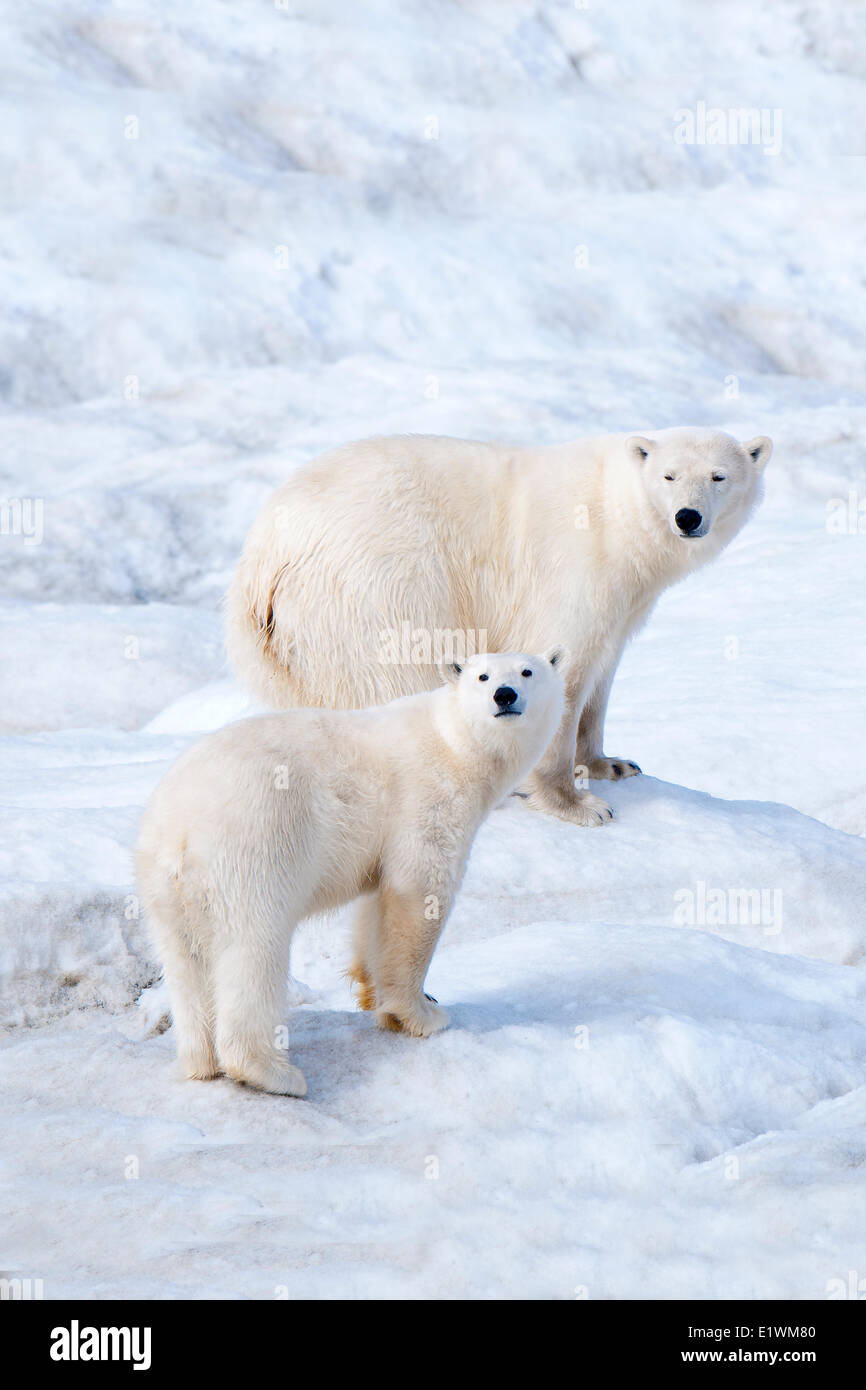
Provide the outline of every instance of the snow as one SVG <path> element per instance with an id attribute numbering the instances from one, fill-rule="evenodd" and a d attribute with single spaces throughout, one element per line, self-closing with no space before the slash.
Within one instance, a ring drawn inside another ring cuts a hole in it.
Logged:
<path id="1" fill-rule="evenodd" d="M 728 943 L 694 930 L 673 935 L 668 927 L 585 925 L 546 919 L 475 939 L 453 937 L 435 959 L 430 984 L 452 1010 L 452 1028 L 423 1046 L 378 1033 L 364 1016 L 349 1011 L 334 959 L 309 956 L 317 977 L 331 983 L 293 1015 L 293 1055 L 311 1083 L 311 1101 L 280 1104 L 222 1081 L 194 1086 L 171 1079 L 171 1033 L 142 1044 L 125 1016 L 76 1014 L 47 1028 L 12 1034 L 3 1053 L 4 1162 L 28 1154 L 6 1240 L 11 1262 L 45 1272 L 53 1296 L 228 1297 L 575 1297 L 582 1288 L 592 1297 L 824 1297 L 826 1281 L 859 1266 L 866 1226 L 860 1191 L 866 1148 L 864 978 L 862 971 Z"/>
<path id="2" fill-rule="evenodd" d="M 37 12 L 3 7 L 0 442 L 0 752 L 0 1165 L 11 1180 L 0 1241 L 0 1272 L 45 1279 L 46 1297 L 269 1297 L 818 1298 L 864 1263 L 866 848 L 864 497 L 866 286 L 862 273 L 866 68 L 850 9 L 826 3 L 706 6 L 425 0 L 192 6 L 45 0 Z M 175 1079 L 171 1031 L 158 1032 L 165 1004 L 135 895 L 130 853 L 147 793 L 194 734 L 255 710 L 224 667 L 219 604 L 248 526 L 268 492 L 315 452 L 365 434 L 419 431 L 532 441 L 686 422 L 775 438 L 764 506 L 718 563 L 667 594 L 623 661 L 612 698 L 606 747 L 643 765 L 645 778 L 600 786 L 617 819 L 596 832 L 542 820 L 513 799 L 485 824 L 428 980 L 452 1027 L 426 1043 L 378 1032 L 352 1005 L 345 980 L 347 913 L 302 926 L 292 956 L 291 1051 L 310 1083 L 303 1103 Z M 699 104 L 782 111 L 782 150 L 676 143 L 676 113 Z"/>

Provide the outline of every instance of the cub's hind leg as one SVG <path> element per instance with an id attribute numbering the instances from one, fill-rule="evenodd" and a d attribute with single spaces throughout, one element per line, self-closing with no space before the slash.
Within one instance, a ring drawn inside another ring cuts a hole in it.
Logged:
<path id="1" fill-rule="evenodd" d="M 219 1074 L 213 1036 L 213 992 L 208 948 L 184 913 L 175 884 L 154 883 L 155 872 L 142 884 L 149 928 L 163 965 L 170 1002 L 180 1074 L 190 1079 L 210 1080 Z"/>
<path id="2" fill-rule="evenodd" d="M 214 951 L 216 1050 L 221 1069 L 232 1079 L 273 1094 L 303 1096 L 306 1092 L 306 1081 L 301 1071 L 289 1062 L 285 1049 L 278 1045 L 278 1031 L 283 1017 L 291 931 L 276 922 L 258 934 L 249 922 L 235 921 L 231 927 L 222 926 Z"/>
<path id="3" fill-rule="evenodd" d="M 375 891 L 358 898 L 354 910 L 352 962 L 346 974 L 358 987 L 356 998 L 359 1009 L 372 1012 L 377 1006 L 376 993 L 371 962 L 375 948 L 381 912 L 379 893 Z"/>

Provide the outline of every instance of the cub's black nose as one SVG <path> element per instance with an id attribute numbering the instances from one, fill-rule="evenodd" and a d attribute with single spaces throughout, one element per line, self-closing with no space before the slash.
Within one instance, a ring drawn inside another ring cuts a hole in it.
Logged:
<path id="1" fill-rule="evenodd" d="M 496 704 L 501 708 L 508 708 L 515 703 L 518 697 L 516 691 L 510 687 L 506 686 L 501 686 L 496 689 L 493 697 Z"/>
<path id="2" fill-rule="evenodd" d="M 698 511 L 688 508 L 681 508 L 675 515 L 675 520 L 678 526 L 683 533 L 688 535 L 695 531 L 700 525 L 703 518 Z"/>

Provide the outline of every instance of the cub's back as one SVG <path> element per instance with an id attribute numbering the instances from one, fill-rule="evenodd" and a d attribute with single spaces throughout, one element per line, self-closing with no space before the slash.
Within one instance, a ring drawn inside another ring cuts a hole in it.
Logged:
<path id="1" fill-rule="evenodd" d="M 371 747 L 357 726 L 357 712 L 296 709 L 285 713 L 259 716 L 234 723 L 205 736 L 179 757 L 154 790 L 143 815 L 138 848 L 143 856 L 213 859 L 228 846 L 264 845 L 273 836 L 300 841 L 324 825 L 345 838 L 347 826 L 366 820 L 376 822 L 384 769 L 374 763 Z"/>

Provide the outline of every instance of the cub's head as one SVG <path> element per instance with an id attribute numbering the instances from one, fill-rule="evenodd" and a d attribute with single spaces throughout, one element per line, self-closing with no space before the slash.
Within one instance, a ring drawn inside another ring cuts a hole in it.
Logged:
<path id="1" fill-rule="evenodd" d="M 541 755 L 561 722 L 564 709 L 564 674 L 570 657 L 564 646 L 556 646 L 541 654 L 479 654 L 461 663 L 443 662 L 439 669 L 443 679 L 456 687 L 454 692 L 460 719 L 475 739 L 488 746 L 506 749 L 514 747 Z"/>
<path id="2" fill-rule="evenodd" d="M 639 474 L 642 490 L 656 517 L 686 546 L 699 546 L 700 541 L 714 532 L 723 543 L 730 539 L 745 521 L 761 493 L 762 473 L 772 453 L 772 441 L 762 435 L 742 444 L 721 431 L 687 428 L 662 430 L 652 437 L 632 436 L 624 442 L 627 455 Z"/>

